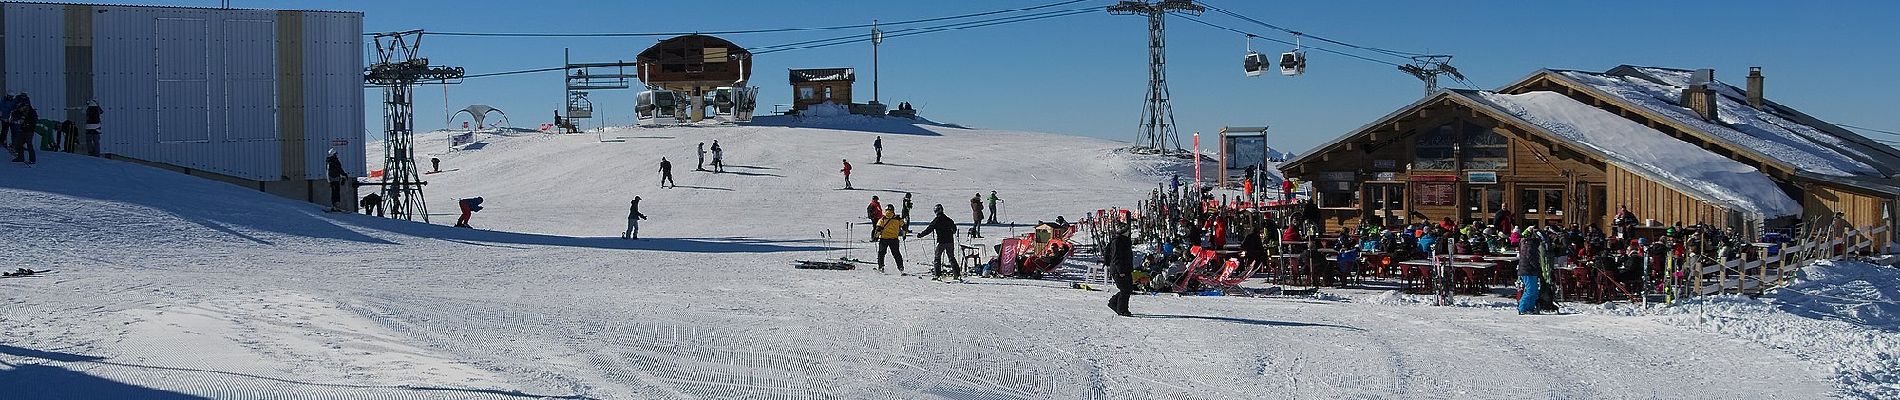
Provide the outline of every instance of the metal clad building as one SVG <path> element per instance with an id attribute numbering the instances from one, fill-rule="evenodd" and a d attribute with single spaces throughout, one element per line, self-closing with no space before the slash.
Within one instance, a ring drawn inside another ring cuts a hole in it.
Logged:
<path id="1" fill-rule="evenodd" d="M 0 83 L 9 92 L 28 92 L 43 118 L 82 121 L 86 100 L 97 99 L 102 107 L 102 151 L 112 156 L 251 187 L 288 197 L 328 203 L 323 161 L 328 150 L 335 148 L 351 175 L 364 176 L 363 59 L 361 12 L 257 10 L 0 2 L 0 58 L 4 59 Z"/>

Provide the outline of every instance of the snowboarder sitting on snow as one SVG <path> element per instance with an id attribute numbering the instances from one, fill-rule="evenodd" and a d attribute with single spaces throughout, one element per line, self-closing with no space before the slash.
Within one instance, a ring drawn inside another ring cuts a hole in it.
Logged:
<path id="1" fill-rule="evenodd" d="M 462 199 L 458 202 L 461 212 L 460 217 L 454 226 L 468 228 L 473 228 L 468 223 L 472 213 L 480 211 L 482 208 L 480 204 L 484 201 L 481 197 L 475 197 Z"/>
<path id="2" fill-rule="evenodd" d="M 892 206 L 886 206 L 883 212 L 884 217 L 875 224 L 874 232 L 877 239 L 878 257 L 878 265 L 877 269 L 881 274 L 884 270 L 884 262 L 885 254 L 888 250 L 895 263 L 900 274 L 904 274 L 904 266 L 900 244 L 903 221 L 899 217 Z"/>
<path id="3" fill-rule="evenodd" d="M 937 204 L 934 209 L 936 215 L 926 229 L 918 234 L 918 239 L 936 233 L 936 247 L 933 253 L 933 276 L 939 279 L 945 277 L 942 267 L 947 257 L 951 270 L 951 276 L 958 280 L 962 279 L 961 269 L 957 264 L 954 241 L 957 235 L 955 222 L 945 214 L 942 204 Z"/>
<path id="4" fill-rule="evenodd" d="M 623 239 L 638 239 L 637 235 L 639 230 L 638 221 L 648 219 L 645 215 L 639 212 L 638 208 L 641 198 L 637 196 L 631 201 L 627 223 L 627 228 L 623 235 Z"/>

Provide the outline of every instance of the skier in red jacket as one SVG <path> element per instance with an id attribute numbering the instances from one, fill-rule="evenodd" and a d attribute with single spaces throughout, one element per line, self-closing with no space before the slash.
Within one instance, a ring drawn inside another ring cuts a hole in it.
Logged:
<path id="1" fill-rule="evenodd" d="M 866 209 L 866 216 L 872 227 L 872 239 L 876 240 L 876 228 L 880 219 L 884 218 L 884 214 L 881 208 L 880 202 L 878 196 L 873 196 L 869 204 Z"/>
<path id="2" fill-rule="evenodd" d="M 845 160 L 842 160 L 843 166 L 841 170 L 843 174 L 845 183 L 845 189 L 853 189 L 850 180 L 850 176 L 852 167 L 847 158 Z"/>

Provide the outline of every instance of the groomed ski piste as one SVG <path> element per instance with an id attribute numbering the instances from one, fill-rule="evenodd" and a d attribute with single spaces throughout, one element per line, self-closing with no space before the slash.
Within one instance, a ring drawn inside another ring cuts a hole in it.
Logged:
<path id="1" fill-rule="evenodd" d="M 1136 296 L 1133 318 L 1114 316 L 1105 305 L 1110 292 L 1069 289 L 1078 272 L 1044 280 L 974 278 L 960 285 L 870 271 L 794 270 L 792 260 L 852 257 L 875 261 L 861 217 L 872 194 L 889 204 L 912 192 L 920 229 L 934 203 L 967 225 L 971 195 L 997 190 L 1016 234 L 1036 222 L 1112 206 L 1128 207 L 1169 175 L 1189 170 L 1180 161 L 1119 153 L 1122 143 L 1072 136 L 855 119 L 789 121 L 768 118 L 761 125 L 615 128 L 575 135 L 479 134 L 477 144 L 449 153 L 448 132 L 421 134 L 420 158 L 442 158 L 444 172 L 426 175 L 430 224 L 324 212 L 319 207 L 230 185 L 121 162 L 42 152 L 38 166 L 0 165 L 0 254 L 7 268 L 54 269 L 42 276 L 0 280 L 0 398 L 280 398 L 313 399 L 709 398 L 1208 399 L 1249 398 L 1638 398 L 1717 399 L 1900 398 L 1900 271 L 1861 262 L 1823 263 L 1806 267 L 1799 282 L 1760 298 L 1713 297 L 1675 306 L 1569 305 L 1563 315 L 1518 316 L 1503 297 L 1461 297 L 1459 307 L 1433 307 L 1424 297 L 1377 291 L 1323 290 L 1319 296 L 1281 298 Z M 725 151 L 726 173 L 694 172 L 694 144 L 717 140 Z M 642 239 L 621 240 L 627 201 L 642 196 Z M 485 198 L 469 229 L 453 228 L 456 198 Z M 927 238 L 906 242 L 907 272 L 929 271 Z M 663 155 L 673 162 L 679 188 L 660 189 L 657 164 Z M 853 190 L 841 190 L 840 159 L 854 163 Z M 871 141 L 883 136 L 886 165 L 872 164 Z M 1008 225 L 983 227 L 989 244 L 1013 232 Z M 1076 256 L 1070 268 L 1086 268 L 1093 256 Z"/>

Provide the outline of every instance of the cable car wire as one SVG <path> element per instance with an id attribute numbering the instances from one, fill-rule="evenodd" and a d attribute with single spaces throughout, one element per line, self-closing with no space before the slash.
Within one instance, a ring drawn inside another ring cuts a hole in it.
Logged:
<path id="1" fill-rule="evenodd" d="M 1896 132 L 1877 129 L 1869 128 L 1846 124 L 1834 123 L 1836 125 L 1857 130 L 1880 133 L 1885 134 L 1891 135 L 1900 136 L 1900 132 Z"/>
<path id="2" fill-rule="evenodd" d="M 1090 0 L 1070 0 L 1029 7 L 988 11 L 958 15 L 888 22 L 834 26 L 731 30 L 721 31 L 668 32 L 575 33 L 525 32 L 459 32 L 451 31 L 445 32 L 427 31 L 426 35 L 437 36 L 494 37 L 631 37 L 676 36 L 692 34 L 713 35 L 725 35 L 838 30 L 870 28 L 876 26 L 903 25 L 969 18 L 1015 12 L 1030 11 L 1084 2 Z"/>
<path id="3" fill-rule="evenodd" d="M 1293 42 L 1267 37 L 1241 30 L 1209 22 L 1189 16 L 1183 15 L 1176 15 L 1187 20 L 1215 28 L 1241 34 L 1260 39 L 1288 45 L 1296 45 Z M 1402 64 L 1396 63 L 1343 52 L 1327 48 L 1308 45 L 1299 45 L 1303 48 L 1321 51 L 1371 62 L 1383 64 L 1396 67 Z"/>
<path id="4" fill-rule="evenodd" d="M 925 28 L 909 28 L 900 33 L 887 33 L 883 35 L 884 39 L 947 31 L 1032 21 L 1093 13 L 1099 11 L 1095 8 L 1074 10 L 1025 16 L 1002 18 L 983 21 L 976 21 Z M 871 39 L 871 34 L 858 34 L 833 38 L 779 45 L 760 47 L 765 50 L 751 52 L 755 55 L 795 50 L 818 48 L 867 41 Z"/>
<path id="5" fill-rule="evenodd" d="M 1427 54 L 1398 51 L 1368 46 L 1357 45 L 1283 27 L 1256 19 L 1202 2 L 1198 2 L 1204 7 L 1229 16 L 1273 29 L 1296 35 L 1300 35 L 1325 42 L 1357 49 L 1376 52 L 1396 57 L 1407 58 L 1418 56 L 1426 56 Z"/>
<path id="6" fill-rule="evenodd" d="M 908 28 L 892 32 L 902 32 L 893 34 L 885 34 L 883 38 L 890 38 L 998 25 L 1047 19 L 1091 13 L 1098 11 L 1100 7 L 1091 7 L 1084 9 L 1078 9 L 1055 11 L 1033 14 L 994 18 L 915 28 Z M 771 49 L 750 53 L 754 55 L 785 51 L 818 48 L 865 41 L 870 40 L 870 33 L 853 35 L 771 46 Z M 563 67 L 550 67 L 465 75 L 463 79 L 514 75 L 558 71 L 567 69 Z"/>

